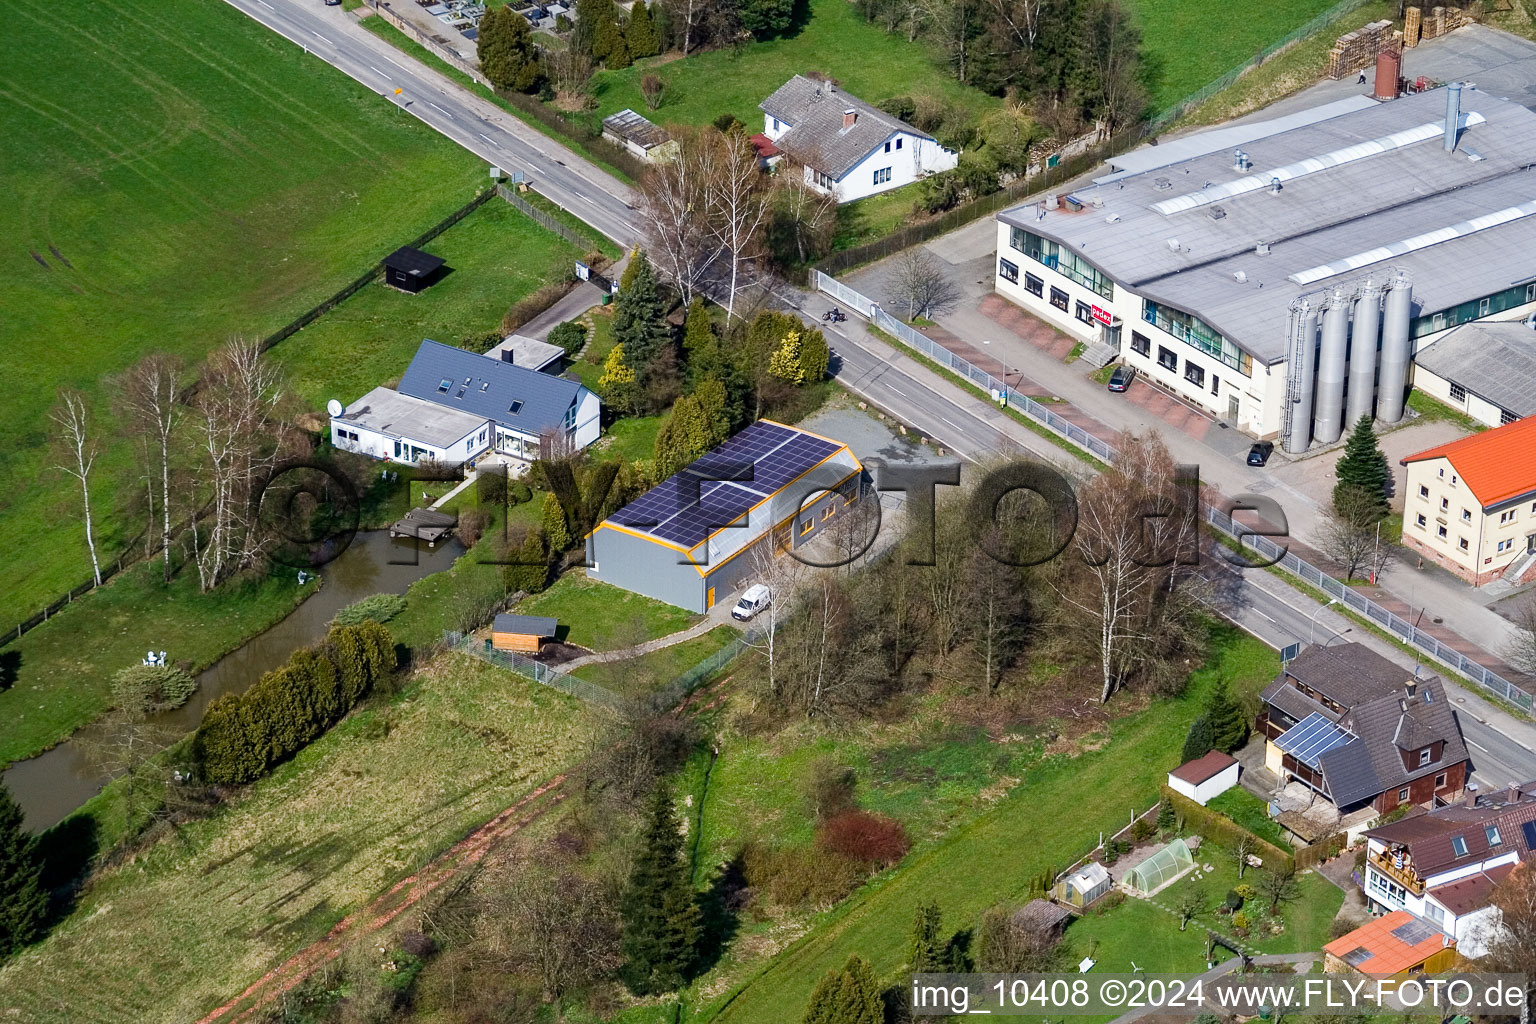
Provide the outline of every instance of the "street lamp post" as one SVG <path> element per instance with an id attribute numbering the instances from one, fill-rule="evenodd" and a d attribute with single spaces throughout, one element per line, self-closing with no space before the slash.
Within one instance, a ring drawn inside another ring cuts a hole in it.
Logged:
<path id="1" fill-rule="evenodd" d="M 1316 617 L 1325 609 L 1337 603 L 1337 599 L 1330 597 L 1326 604 L 1319 606 L 1312 614 L 1309 618 L 1310 625 L 1309 634 L 1309 646 L 1315 642 Z"/>

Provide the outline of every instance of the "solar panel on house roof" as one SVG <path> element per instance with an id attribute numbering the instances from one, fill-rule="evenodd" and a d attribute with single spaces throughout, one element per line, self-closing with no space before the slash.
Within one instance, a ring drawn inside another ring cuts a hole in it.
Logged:
<path id="1" fill-rule="evenodd" d="M 1320 759 L 1326 752 L 1349 743 L 1354 737 L 1318 713 L 1313 713 L 1288 730 L 1274 741 L 1283 752 L 1290 754 L 1311 768 L 1318 768 Z"/>
<path id="2" fill-rule="evenodd" d="M 706 539 L 713 532 L 729 525 L 752 508 L 840 450 L 844 446 L 774 423 L 759 420 L 609 517 L 612 522 L 643 531 L 662 540 L 690 548 Z"/>
<path id="3" fill-rule="evenodd" d="M 1435 936 L 1438 932 L 1423 921 L 1413 919 L 1391 930 L 1392 935 L 1411 947 L 1415 946 Z"/>
<path id="4" fill-rule="evenodd" d="M 1536 822 L 1527 822 L 1522 825 L 1522 832 L 1527 848 L 1536 852 Z"/>
<path id="5" fill-rule="evenodd" d="M 1351 965 L 1357 967 L 1374 957 L 1374 953 L 1366 947 L 1358 947 L 1344 954 L 1343 959 Z"/>

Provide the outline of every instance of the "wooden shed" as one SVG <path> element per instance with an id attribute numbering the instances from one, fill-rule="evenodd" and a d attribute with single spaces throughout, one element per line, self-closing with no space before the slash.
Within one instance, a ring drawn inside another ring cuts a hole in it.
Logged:
<path id="1" fill-rule="evenodd" d="M 492 647 L 497 650 L 506 650 L 524 653 L 537 653 L 543 640 L 555 638 L 558 623 L 555 618 L 502 613 L 495 617 L 492 627 Z"/>
<path id="2" fill-rule="evenodd" d="M 431 283 L 445 263 L 443 259 L 411 247 L 401 247 L 383 259 L 386 284 L 411 293 L 418 292 Z"/>

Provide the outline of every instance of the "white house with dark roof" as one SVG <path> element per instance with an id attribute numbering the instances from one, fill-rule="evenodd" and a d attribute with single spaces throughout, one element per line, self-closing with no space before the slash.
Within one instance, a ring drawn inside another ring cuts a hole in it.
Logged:
<path id="1" fill-rule="evenodd" d="M 1521 321 L 1474 321 L 1450 329 L 1416 352 L 1412 377 L 1413 386 L 1492 428 L 1536 415 L 1536 331 L 1529 317 Z"/>
<path id="2" fill-rule="evenodd" d="M 331 416 L 332 438 L 337 447 L 400 463 L 434 461 L 457 466 L 493 453 L 524 462 L 538 458 L 545 443 L 554 440 L 574 451 L 588 446 L 600 437 L 600 398 L 580 383 L 427 339 L 423 341 L 396 390 L 379 387 Z"/>
<path id="3" fill-rule="evenodd" d="M 931 135 L 837 88 L 833 83 L 797 75 L 759 104 L 765 115 L 764 135 L 776 148 L 804 166 L 807 183 L 845 203 L 906 185 L 932 174 L 956 168 L 959 154 L 940 145 Z"/>

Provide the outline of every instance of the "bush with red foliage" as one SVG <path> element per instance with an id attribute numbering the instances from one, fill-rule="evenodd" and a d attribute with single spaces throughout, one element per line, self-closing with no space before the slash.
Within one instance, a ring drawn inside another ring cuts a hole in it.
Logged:
<path id="1" fill-rule="evenodd" d="M 907 853 L 910 844 L 901 822 L 886 816 L 859 810 L 848 810 L 828 818 L 817 828 L 817 847 L 876 869 L 881 869 L 897 862 Z"/>

